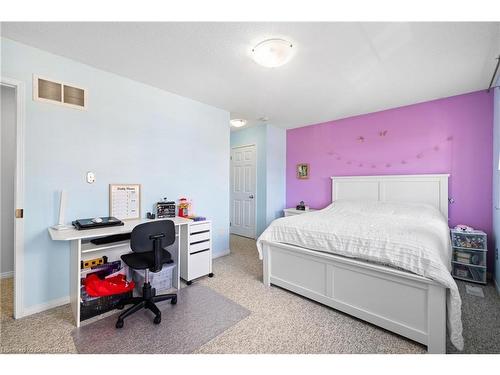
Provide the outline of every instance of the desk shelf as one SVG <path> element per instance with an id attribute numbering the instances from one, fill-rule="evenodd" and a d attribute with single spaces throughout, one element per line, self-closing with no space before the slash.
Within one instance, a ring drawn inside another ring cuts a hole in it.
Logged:
<path id="1" fill-rule="evenodd" d="M 81 249 L 82 254 L 86 254 L 94 252 L 112 249 L 121 247 L 126 246 L 130 246 L 130 240 L 126 240 L 124 241 L 115 242 L 99 245 L 97 245 L 90 242 L 82 242 Z"/>

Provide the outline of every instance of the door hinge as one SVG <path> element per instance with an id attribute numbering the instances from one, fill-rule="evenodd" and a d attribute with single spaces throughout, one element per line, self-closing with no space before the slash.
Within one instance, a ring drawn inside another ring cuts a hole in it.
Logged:
<path id="1" fill-rule="evenodd" d="M 22 209 L 16 209 L 15 212 L 15 218 L 23 218 L 24 214 L 24 210 Z"/>
<path id="2" fill-rule="evenodd" d="M 232 226 L 232 223 L 230 221 L 230 226 Z"/>

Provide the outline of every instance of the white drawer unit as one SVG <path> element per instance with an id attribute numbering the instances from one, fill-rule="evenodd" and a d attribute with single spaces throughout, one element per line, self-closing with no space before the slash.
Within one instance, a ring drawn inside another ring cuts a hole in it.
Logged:
<path id="1" fill-rule="evenodd" d="M 208 275 L 209 277 L 213 277 L 212 268 L 212 240 L 211 221 L 202 221 L 200 222 L 193 222 L 189 224 L 188 239 L 188 245 L 183 252 L 181 250 L 181 278 L 185 280 L 189 286 L 192 282 L 192 281 L 197 278 Z"/>

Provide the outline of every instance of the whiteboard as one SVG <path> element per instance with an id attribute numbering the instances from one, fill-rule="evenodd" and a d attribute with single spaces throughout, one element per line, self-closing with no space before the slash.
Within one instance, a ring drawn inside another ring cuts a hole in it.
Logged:
<path id="1" fill-rule="evenodd" d="M 138 219 L 140 218 L 141 187 L 140 184 L 109 184 L 109 199 L 110 215 L 121 220 Z"/>

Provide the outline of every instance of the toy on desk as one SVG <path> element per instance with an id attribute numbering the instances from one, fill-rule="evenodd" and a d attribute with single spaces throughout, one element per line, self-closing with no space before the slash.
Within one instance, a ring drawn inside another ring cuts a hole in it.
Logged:
<path id="1" fill-rule="evenodd" d="M 146 215 L 147 219 L 155 219 L 156 217 L 157 216 L 153 213 L 149 212 L 148 211 Z"/>
<path id="2" fill-rule="evenodd" d="M 155 206 L 156 208 L 156 214 L 157 218 L 162 218 L 175 217 L 176 215 L 176 205 L 174 201 L 167 201 L 167 198 L 165 197 L 162 202 L 157 202 Z"/>
<path id="3" fill-rule="evenodd" d="M 178 215 L 179 217 L 188 218 L 190 214 L 191 204 L 188 200 L 187 198 L 181 198 L 179 199 L 178 210 Z"/>

